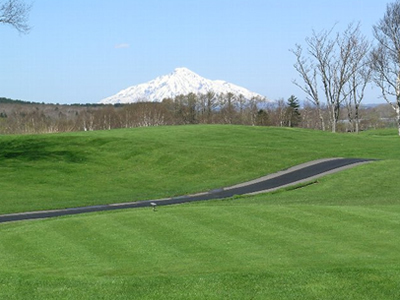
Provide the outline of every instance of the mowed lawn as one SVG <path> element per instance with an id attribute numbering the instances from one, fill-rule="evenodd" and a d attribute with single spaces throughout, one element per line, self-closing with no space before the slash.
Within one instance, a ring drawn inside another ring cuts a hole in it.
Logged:
<path id="1" fill-rule="evenodd" d="M 376 136 L 337 134 L 299 129 L 234 126 L 175 126 L 61 134 L 38 135 L 0 136 L 0 214 L 18 212 L 145 200 L 175 196 L 205 191 L 238 183 L 255 178 L 315 159 L 334 157 L 354 157 L 398 160 L 400 139 L 396 138 L 396 130 L 391 130 L 390 135 Z"/>
<path id="2" fill-rule="evenodd" d="M 41 176 L 35 165 L 46 164 L 54 173 L 53 183 L 62 181 L 58 178 L 71 165 L 75 164 L 85 173 L 84 163 L 90 169 L 110 167 L 109 175 L 93 174 L 105 179 L 102 186 L 81 175 L 84 180 L 105 191 L 110 182 L 117 188 L 142 175 L 148 180 L 157 172 L 172 188 L 152 180 L 152 190 L 147 192 L 144 186 L 129 191 L 136 197 L 149 197 L 198 191 L 253 178 L 309 160 L 326 157 L 357 157 L 376 158 L 381 160 L 321 178 L 312 184 L 255 196 L 163 207 L 154 212 L 149 208 L 89 214 L 51 219 L 0 224 L 0 299 L 400 299 L 400 189 L 396 183 L 400 168 L 400 140 L 394 131 L 369 132 L 356 136 L 295 129 L 238 127 L 234 126 L 184 126 L 149 129 L 144 129 L 48 136 L 0 137 L 0 143 L 40 139 L 48 139 L 47 158 L 24 159 L 5 155 L 1 167 L 11 174 L 19 164 L 24 170 Z M 134 166 L 128 159 L 116 166 L 95 156 L 114 157 L 114 163 L 123 158 L 117 138 L 127 146 L 143 138 L 143 145 L 151 144 L 155 134 L 159 139 L 155 148 L 139 160 L 143 171 L 124 179 L 123 174 L 117 180 L 112 177 L 124 165 L 128 169 Z M 79 162 L 50 156 L 56 151 L 87 152 L 85 161 Z M 38 181 L 25 184 L 3 177 L 2 192 L 6 182 L 22 190 L 35 187 Z M 163 171 L 163 165 L 156 157 L 170 154 L 168 161 L 176 170 Z M 114 140 L 102 145 L 84 142 L 89 138 Z M 24 207 L 0 198 L 1 202 L 12 207 L 9 211 L 16 211 Z M 108 195 L 126 199 L 128 192 L 110 191 Z M 39 196 L 29 208 L 42 209 Z M 62 149 L 62 138 L 77 139 Z M 57 207 L 57 199 L 47 201 L 47 205 Z M 91 194 L 86 189 L 83 206 Z M 213 169 L 209 160 L 220 163 Z M 76 183 L 76 187 L 85 188 L 85 183 Z M 201 179 L 202 183 L 195 183 L 194 178 Z M 52 186 L 48 181 L 42 187 Z M 77 175 L 71 166 L 70 173 Z M 186 143 L 179 146 L 178 140 Z M 19 174 L 24 179 L 29 175 Z"/>

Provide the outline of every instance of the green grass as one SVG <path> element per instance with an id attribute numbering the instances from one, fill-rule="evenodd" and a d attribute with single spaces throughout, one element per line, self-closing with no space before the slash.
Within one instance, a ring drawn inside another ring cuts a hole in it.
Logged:
<path id="1" fill-rule="evenodd" d="M 399 141 L 394 132 L 392 136 L 335 135 L 329 133 L 296 129 L 231 126 L 183 126 L 177 127 L 142 128 L 137 129 L 46 135 L 22 136 L 0 136 L 0 188 L 2 195 L 0 202 L 0 213 L 7 213 L 123 202 L 160 198 L 210 190 L 256 178 L 303 162 L 326 157 L 352 157 L 397 159 Z"/>
<path id="2" fill-rule="evenodd" d="M 231 200 L 212 204 L 184 205 L 160 208 L 158 212 L 142 209 L 4 225 L 0 227 L 1 238 L 0 253 L 0 298 L 6 299 L 248 299 L 396 299 L 400 296 L 399 235 L 400 206 L 377 206 L 372 207 L 352 206 L 292 205 L 266 204 L 264 200 L 249 205 L 240 200 L 241 205 Z"/>
<path id="3" fill-rule="evenodd" d="M 87 196 L 73 200 L 80 204 L 97 202 L 103 192 L 108 194 L 101 201 L 112 201 L 132 197 L 149 197 L 197 191 L 252 178 L 312 159 L 336 156 L 378 158 L 382 160 L 323 177 L 312 185 L 301 185 L 272 193 L 222 200 L 161 207 L 155 213 L 149 208 L 96 213 L 42 220 L 0 224 L 0 299 L 330 299 L 400 299 L 400 198 L 400 188 L 395 182 L 400 170 L 400 141 L 395 133 L 368 132 L 355 136 L 294 129 L 237 127 L 225 126 L 194 126 L 157 128 L 59 135 L 0 137 L 1 172 L 16 173 L 13 180 L 6 176 L 1 179 L 2 194 L 13 195 L 10 186 L 29 195 L 29 189 L 36 189 L 43 193 L 64 180 L 73 186 L 67 195 L 64 187 L 58 187 L 61 199 L 46 200 L 46 205 L 53 207 L 75 203 L 67 197 L 81 193 Z M 39 198 L 23 198 L 32 204 L 26 206 L 8 200 L 0 200 L 13 210 L 45 207 Z M 33 182 L 25 183 L 18 180 L 34 175 Z M 136 186 L 121 192 L 115 190 L 129 184 Z M 42 171 L 46 167 L 53 172 L 49 179 Z M 68 176 L 81 177 L 85 182 L 77 183 Z M 31 150 L 23 153 L 24 146 Z"/>

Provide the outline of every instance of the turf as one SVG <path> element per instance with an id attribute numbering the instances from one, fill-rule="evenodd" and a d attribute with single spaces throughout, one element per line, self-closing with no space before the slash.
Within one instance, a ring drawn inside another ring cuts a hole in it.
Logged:
<path id="1" fill-rule="evenodd" d="M 187 205 L 164 207 L 157 212 L 142 209 L 3 225 L 1 226 L 0 267 L 0 298 L 5 299 L 78 299 L 92 298 L 105 299 L 398 299 L 400 292 L 398 285 L 400 274 L 398 263 L 400 238 L 398 233 L 400 212 L 399 205 L 359 206 L 283 205 L 267 203 L 263 200 L 249 205 L 240 199 L 211 204 Z"/>
<path id="2" fill-rule="evenodd" d="M 20 136 L 0 136 L 0 189 L 2 193 L 0 201 L 0 214 L 18 212 L 134 201 L 175 196 L 210 190 L 256 178 L 297 164 L 316 159 L 330 157 L 354 157 L 388 159 L 397 159 L 398 140 L 394 131 L 392 136 L 364 136 L 336 135 L 324 132 L 295 129 L 234 126 L 176 126 L 107 131 L 46 135 Z"/>
<path id="3" fill-rule="evenodd" d="M 95 168 L 102 160 L 96 160 L 96 155 L 121 157 L 117 139 L 127 144 L 132 142 L 129 137 L 136 136 L 150 142 L 156 133 L 164 147 L 145 156 L 153 162 L 143 166 L 160 170 L 161 166 L 153 166 L 156 157 L 167 149 L 178 151 L 176 159 L 182 163 L 191 161 L 192 157 L 225 157 L 227 161 L 235 161 L 236 166 L 218 166 L 215 177 L 228 177 L 227 182 L 258 176 L 264 166 L 268 170 L 280 169 L 311 159 L 334 156 L 378 158 L 382 160 L 330 175 L 313 182 L 272 193 L 222 200 L 163 207 L 154 212 L 150 208 L 97 213 L 52 219 L 0 224 L 0 299 L 400 299 L 400 293 L 400 233 L 400 191 L 395 179 L 400 170 L 398 137 L 378 131 L 358 135 L 336 135 L 314 131 L 267 128 L 200 126 L 124 131 L 91 133 L 93 139 L 108 138 L 111 142 L 96 146 L 86 143 L 84 134 L 72 135 L 1 137 L 1 141 L 48 139 L 47 156 L 54 155 L 65 137 L 76 137 L 75 144 L 70 141 L 64 151 L 87 152 L 86 161 L 88 167 Z M 4 159 L 8 169 L 31 165 L 34 170 L 36 165 L 61 163 L 64 167 L 81 162 L 63 161 L 59 158 L 28 160 L 16 157 Z M 187 190 L 195 189 L 189 170 L 180 171 L 170 171 L 185 184 Z M 206 181 L 214 173 L 206 169 L 193 175 Z M 239 166 L 244 169 L 240 174 L 222 172 Z M 176 145 L 175 140 L 187 140 L 188 148 Z M 160 189 L 151 193 L 163 195 L 168 192 L 160 185 Z M 206 187 L 225 183 L 210 180 Z M 218 152 L 216 145 L 226 145 L 225 151 Z M 207 134 L 213 137 L 210 142 L 205 141 Z M 249 163 L 249 171 L 243 166 Z"/>

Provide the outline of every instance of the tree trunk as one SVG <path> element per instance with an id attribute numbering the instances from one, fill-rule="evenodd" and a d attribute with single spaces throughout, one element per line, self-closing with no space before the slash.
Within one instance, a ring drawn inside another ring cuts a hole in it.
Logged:
<path id="1" fill-rule="evenodd" d="M 355 131 L 358 135 L 359 131 L 359 105 L 357 104 L 355 104 Z"/>
<path id="2" fill-rule="evenodd" d="M 335 110 L 335 106 L 332 105 L 331 110 L 331 131 L 334 133 L 336 133 L 336 125 Z"/>
<path id="3" fill-rule="evenodd" d="M 395 111 L 396 111 L 396 117 L 398 128 L 398 134 L 400 137 L 400 109 L 398 105 Z"/>
<path id="4" fill-rule="evenodd" d="M 326 130 L 325 125 L 324 119 L 322 113 L 321 108 L 319 104 L 319 102 L 316 103 L 316 104 L 319 120 L 320 118 L 321 130 L 324 131 Z"/>

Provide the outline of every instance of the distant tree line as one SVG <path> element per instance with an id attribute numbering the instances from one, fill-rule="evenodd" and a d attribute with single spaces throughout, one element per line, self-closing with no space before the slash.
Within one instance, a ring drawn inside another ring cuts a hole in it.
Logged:
<path id="1" fill-rule="evenodd" d="M 33 102 L 26 101 L 20 100 L 16 100 L 8 98 L 2 97 L 0 97 L 0 104 L 8 103 L 9 104 L 14 104 L 16 103 L 24 105 L 25 104 L 39 104 L 41 103 Z"/>
<path id="2" fill-rule="evenodd" d="M 130 104 L 106 105 L 70 105 L 27 103 L 19 101 L 8 101 L 0 103 L 0 134 L 22 134 L 104 130 L 152 126 L 199 124 L 230 124 L 259 126 L 301 127 L 311 129 L 320 129 L 320 117 L 328 118 L 331 111 L 328 106 L 322 105 L 318 108 L 307 102 L 302 105 L 295 96 L 290 96 L 287 100 L 281 99 L 270 103 L 263 98 L 255 98 L 248 100 L 243 97 L 230 94 L 217 95 L 212 92 L 205 94 L 198 94 L 181 95 L 171 99 L 165 99 L 160 102 L 141 102 Z M 384 104 L 376 107 L 359 107 L 359 130 L 395 126 L 396 118 L 392 110 Z M 340 118 L 336 125 L 336 131 L 355 132 L 355 126 L 347 117 L 347 108 L 343 106 L 344 118 Z M 325 129 L 330 130 L 329 123 Z"/>

